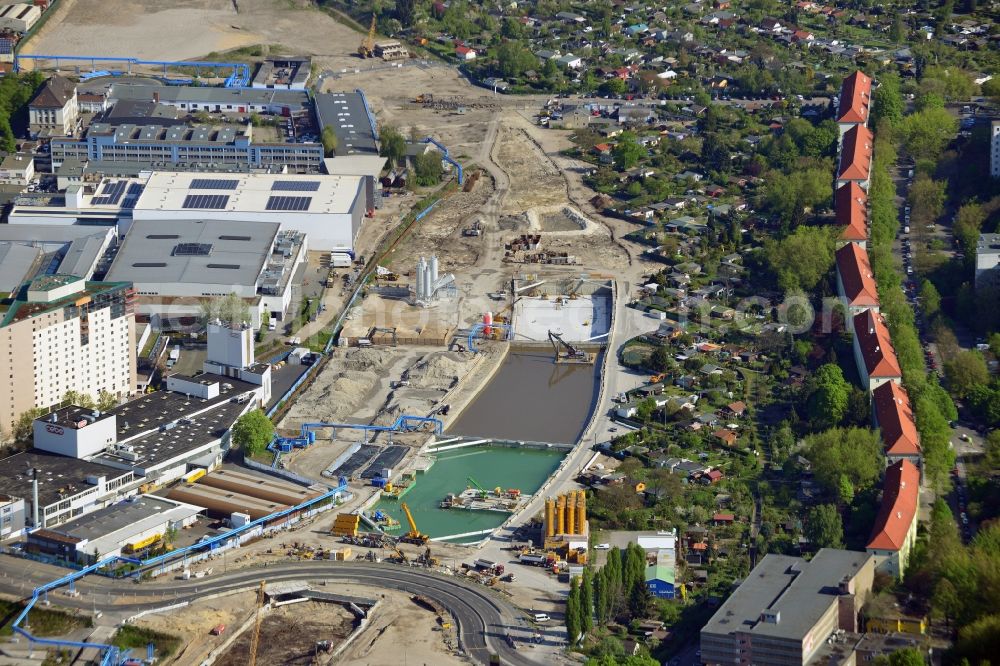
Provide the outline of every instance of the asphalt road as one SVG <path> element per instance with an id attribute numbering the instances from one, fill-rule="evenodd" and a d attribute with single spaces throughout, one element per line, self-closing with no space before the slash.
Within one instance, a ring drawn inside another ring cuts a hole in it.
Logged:
<path id="1" fill-rule="evenodd" d="M 76 588 L 80 595 L 71 597 L 53 593 L 51 600 L 58 605 L 82 609 L 95 609 L 110 613 L 129 615 L 139 611 L 187 601 L 191 602 L 210 594 L 252 588 L 262 579 L 271 582 L 298 580 L 325 580 L 371 586 L 372 590 L 387 589 L 422 595 L 438 602 L 452 613 L 458 627 L 462 648 L 477 663 L 488 663 L 491 654 L 499 654 L 504 664 L 528 666 L 538 663 L 508 645 L 505 638 L 509 633 L 519 645 L 535 632 L 514 607 L 487 590 L 451 577 L 423 570 L 383 564 L 327 561 L 307 561 L 233 572 L 201 579 L 153 581 L 137 585 L 98 576 L 90 576 L 78 582 Z M 20 596 L 24 592 L 11 578 L 0 579 L 0 591 Z M 137 600 L 132 603 L 116 603 L 127 599 L 131 592 Z"/>

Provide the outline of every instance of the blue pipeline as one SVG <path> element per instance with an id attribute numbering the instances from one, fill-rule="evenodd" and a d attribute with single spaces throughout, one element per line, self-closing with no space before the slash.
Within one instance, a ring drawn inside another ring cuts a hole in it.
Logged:
<path id="1" fill-rule="evenodd" d="M 443 422 L 439 419 L 431 417 L 423 417 L 408 415 L 401 415 L 389 426 L 336 423 L 308 423 L 301 425 L 301 436 L 293 438 L 275 437 L 266 449 L 276 453 L 282 452 L 286 453 L 295 448 L 305 448 L 316 442 L 316 430 L 330 428 L 335 430 L 340 429 L 348 429 L 361 430 L 366 433 L 373 432 L 412 432 L 427 424 L 432 424 L 435 434 L 439 435 L 443 434 Z"/>
<path id="2" fill-rule="evenodd" d="M 444 160 L 455 167 L 458 172 L 458 184 L 464 184 L 464 171 L 462 165 L 450 156 L 448 149 L 438 141 L 431 137 L 422 138 L 422 142 L 431 144 L 438 148 L 441 153 Z"/>
<path id="3" fill-rule="evenodd" d="M 101 664 L 112 664 L 122 655 L 114 645 L 40 638 L 35 636 L 21 626 L 39 599 L 47 595 L 49 591 L 68 584 L 72 586 L 76 581 L 98 570 L 120 563 L 134 564 L 138 565 L 137 574 L 143 569 L 151 567 L 190 553 L 214 548 L 218 543 L 229 540 L 266 523 L 277 520 L 333 498 L 347 489 L 347 477 L 340 477 L 338 486 L 317 497 L 300 504 L 255 520 L 216 537 L 145 560 L 116 556 L 109 557 L 37 587 L 33 590 L 31 598 L 12 624 L 12 629 L 29 640 L 31 644 L 36 644 L 79 649 L 90 648 L 105 651 Z"/>
<path id="4" fill-rule="evenodd" d="M 474 341 L 477 335 L 481 333 L 486 327 L 486 323 L 478 322 L 471 328 L 467 338 L 467 348 L 469 351 L 476 352 Z M 509 340 L 512 338 L 512 328 L 506 324 L 491 323 L 489 328 L 498 328 L 506 331 L 506 339 Z"/>
<path id="5" fill-rule="evenodd" d="M 35 60 L 76 61 L 90 62 L 92 67 L 95 68 L 97 62 L 116 62 L 125 63 L 129 65 L 153 65 L 165 67 L 198 67 L 233 68 L 233 72 L 226 80 L 225 86 L 230 88 L 235 87 L 244 87 L 250 83 L 250 67 L 244 63 L 205 61 L 169 61 L 147 60 L 129 57 L 111 56 L 83 56 L 61 55 L 27 54 L 17 54 L 15 58 L 15 71 L 20 71 L 20 60 L 25 59 Z"/>

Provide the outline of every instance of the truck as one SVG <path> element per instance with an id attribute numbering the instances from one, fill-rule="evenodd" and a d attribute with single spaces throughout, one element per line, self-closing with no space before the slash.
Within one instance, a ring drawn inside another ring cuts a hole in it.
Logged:
<path id="1" fill-rule="evenodd" d="M 519 562 L 522 564 L 534 566 L 544 566 L 548 559 L 544 553 L 521 553 L 519 557 Z"/>
<path id="2" fill-rule="evenodd" d="M 349 268 L 353 263 L 349 254 L 338 252 L 332 252 L 330 255 L 330 266 L 336 268 Z"/>
<path id="3" fill-rule="evenodd" d="M 485 571 L 496 575 L 500 575 L 504 573 L 504 565 L 496 563 L 495 562 L 483 559 L 478 559 L 473 562 L 473 564 L 476 569 Z"/>

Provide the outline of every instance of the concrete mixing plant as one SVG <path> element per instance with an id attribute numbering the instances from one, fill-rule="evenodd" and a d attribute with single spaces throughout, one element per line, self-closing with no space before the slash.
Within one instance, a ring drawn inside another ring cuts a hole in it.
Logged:
<path id="1" fill-rule="evenodd" d="M 429 262 L 422 255 L 418 261 L 416 269 L 413 303 L 419 306 L 427 307 L 440 298 L 453 296 L 456 289 L 455 275 L 449 273 L 442 276 L 439 275 L 439 262 L 436 255 L 432 255 Z"/>

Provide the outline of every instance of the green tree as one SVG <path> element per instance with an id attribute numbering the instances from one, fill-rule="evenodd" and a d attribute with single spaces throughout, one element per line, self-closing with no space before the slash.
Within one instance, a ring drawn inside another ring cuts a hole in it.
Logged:
<path id="1" fill-rule="evenodd" d="M 990 380 L 990 374 L 986 361 L 981 352 L 974 350 L 968 350 L 960 353 L 953 358 L 944 362 L 944 371 L 950 390 L 961 399 L 968 397 L 974 387 L 987 385 Z"/>
<path id="2" fill-rule="evenodd" d="M 227 325 L 238 326 L 251 321 L 249 306 L 238 294 L 232 292 L 222 297 L 214 297 L 202 300 L 200 304 L 202 322 L 205 327 L 209 323 L 217 320 Z"/>
<path id="3" fill-rule="evenodd" d="M 881 655 L 875 659 L 873 663 L 877 666 L 926 666 L 926 661 L 924 655 L 921 651 L 915 648 L 905 648 L 896 651 L 887 656 Z"/>
<path id="4" fill-rule="evenodd" d="M 777 274 L 779 283 L 786 291 L 798 289 L 811 292 L 823 277 L 829 273 L 833 265 L 837 230 L 834 226 L 820 227 L 812 227 L 800 226 L 790 235 L 778 241 L 770 241 L 765 244 L 765 254 L 772 269 Z"/>
<path id="5" fill-rule="evenodd" d="M 617 97 L 623 95 L 627 92 L 628 87 L 625 81 L 616 77 L 603 82 L 598 89 L 599 94 L 606 96 Z"/>
<path id="6" fill-rule="evenodd" d="M 933 319 L 940 312 L 941 300 L 940 294 L 935 286 L 928 280 L 924 280 L 921 285 L 920 292 L 920 308 L 925 318 L 929 321 Z"/>
<path id="7" fill-rule="evenodd" d="M 576 576 L 571 581 L 569 594 L 566 601 L 565 618 L 565 623 L 567 630 L 567 635 L 570 646 L 577 645 L 582 633 L 582 624 L 580 616 L 579 591 Z"/>
<path id="8" fill-rule="evenodd" d="M 643 618 L 647 616 L 652 602 L 652 596 L 648 589 L 643 576 L 641 576 L 629 595 L 628 602 L 629 614 L 634 618 Z"/>
<path id="9" fill-rule="evenodd" d="M 418 154 L 414 159 L 415 183 L 420 186 L 432 186 L 439 183 L 443 174 L 443 169 L 441 161 L 441 154 L 435 150 L 428 151 L 430 152 Z"/>
<path id="10" fill-rule="evenodd" d="M 85 409 L 93 409 L 97 406 L 94 399 L 90 394 L 73 390 L 68 390 L 63 394 L 61 401 L 61 405 L 73 405 L 81 407 Z"/>
<path id="11" fill-rule="evenodd" d="M 765 179 L 763 205 L 786 223 L 805 221 L 807 212 L 822 205 L 826 206 L 832 198 L 832 182 L 828 169 L 807 168 L 797 169 L 787 174 L 773 171 L 766 174 Z"/>
<path id="12" fill-rule="evenodd" d="M 103 412 L 109 410 L 118 404 L 119 400 L 117 396 L 105 390 L 100 390 L 96 404 L 97 409 Z"/>
<path id="13" fill-rule="evenodd" d="M 507 78 L 516 78 L 522 76 L 526 71 L 537 67 L 537 58 L 518 40 L 509 40 L 500 44 L 497 50 L 497 66 L 500 74 Z"/>
<path id="14" fill-rule="evenodd" d="M 940 490 L 947 486 L 949 472 L 954 464 L 954 453 L 950 443 L 951 431 L 948 421 L 930 395 L 921 394 L 913 405 L 924 459 L 925 475 L 932 485 Z"/>
<path id="15" fill-rule="evenodd" d="M 406 150 L 406 141 L 404 137 L 395 126 L 390 125 L 382 128 L 380 132 L 380 155 L 389 159 L 392 166 L 401 166 L 405 158 Z"/>
<path id="16" fill-rule="evenodd" d="M 898 77 L 894 75 L 889 75 L 881 78 L 879 87 L 874 91 L 872 113 L 875 127 L 884 119 L 889 121 L 893 126 L 897 126 L 903 117 L 905 106 Z"/>
<path id="17" fill-rule="evenodd" d="M 991 614 L 983 617 L 961 628 L 959 632 L 959 638 L 956 648 L 957 653 L 972 663 L 981 664 L 989 664 L 991 660 L 995 660 L 1000 652 L 1000 614 Z"/>
<path id="18" fill-rule="evenodd" d="M 411 27 L 414 23 L 416 11 L 416 0 L 395 0 L 395 13 L 396 17 L 405 28 Z"/>
<path id="19" fill-rule="evenodd" d="M 607 568 L 603 567 L 598 572 L 595 578 L 594 602 L 596 618 L 599 624 L 603 625 L 609 620 L 610 596 Z"/>
<path id="20" fill-rule="evenodd" d="M 819 548 L 841 548 L 843 544 L 843 526 L 841 518 L 834 504 L 822 504 L 810 508 L 804 530 L 805 534 L 812 544 Z"/>
<path id="21" fill-rule="evenodd" d="M 833 428 L 810 436 L 805 439 L 805 455 L 810 461 L 817 480 L 827 492 L 841 499 L 845 478 L 854 494 L 872 487 L 883 469 L 882 456 L 882 442 L 877 432 L 867 428 Z"/>
<path id="22" fill-rule="evenodd" d="M 670 352 L 666 346 L 660 345 L 653 352 L 650 357 L 649 363 L 650 367 L 654 372 L 661 373 L 667 370 L 671 364 Z"/>
<path id="23" fill-rule="evenodd" d="M 49 411 L 44 408 L 33 408 L 21 413 L 14 425 L 12 435 L 16 442 L 30 442 L 33 438 L 33 421 Z"/>
<path id="24" fill-rule="evenodd" d="M 616 167 L 621 170 L 626 170 L 631 168 L 637 164 L 646 154 L 646 149 L 638 142 L 634 133 L 630 132 L 623 132 L 615 146 L 613 152 Z"/>
<path id="25" fill-rule="evenodd" d="M 958 128 L 958 120 L 946 109 L 934 106 L 927 108 L 905 117 L 901 122 L 900 127 L 906 149 L 916 160 L 937 160 L 947 143 L 954 138 Z"/>
<path id="26" fill-rule="evenodd" d="M 338 138 L 334 130 L 330 125 L 323 128 L 321 135 L 321 139 L 324 149 L 324 153 L 326 157 L 331 157 L 335 156 L 338 145 Z"/>
<path id="27" fill-rule="evenodd" d="M 241 416 L 232 427 L 232 440 L 234 444 L 242 449 L 246 456 L 254 456 L 263 452 L 274 437 L 274 425 L 262 410 L 257 408 Z"/>
<path id="28" fill-rule="evenodd" d="M 810 419 L 821 428 L 830 427 L 840 424 L 845 415 L 850 395 L 850 385 L 845 379 L 839 366 L 835 364 L 826 364 L 817 369 L 812 378 L 813 387 L 807 403 Z"/>
<path id="29" fill-rule="evenodd" d="M 592 569 L 588 566 L 584 570 L 580 586 L 580 601 L 579 605 L 580 611 L 581 627 L 584 634 L 589 634 L 593 627 L 594 601 L 594 593 L 593 574 Z"/>

